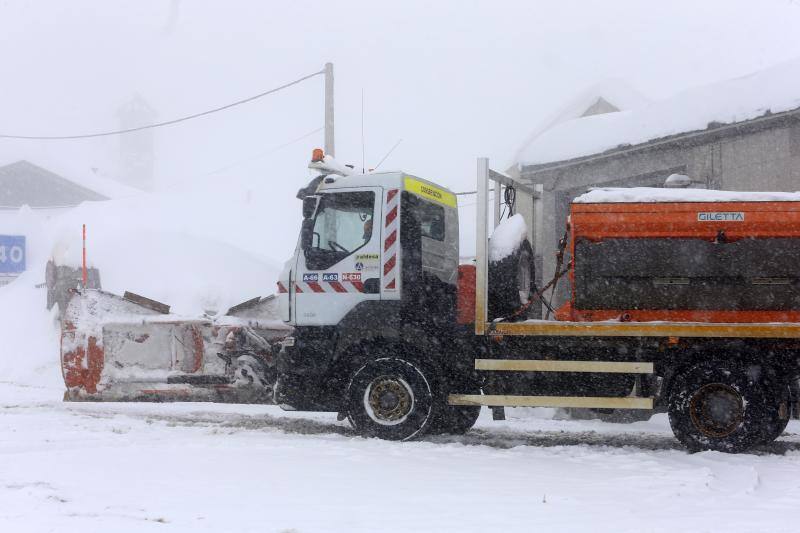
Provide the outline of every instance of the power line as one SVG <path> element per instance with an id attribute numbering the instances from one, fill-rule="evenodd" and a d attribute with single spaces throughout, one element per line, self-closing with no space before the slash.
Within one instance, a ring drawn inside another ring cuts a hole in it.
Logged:
<path id="1" fill-rule="evenodd" d="M 271 149 L 237 161 L 201 174 L 196 174 L 192 176 L 175 183 L 170 184 L 160 189 L 156 192 L 160 193 L 174 190 L 185 185 L 195 178 L 201 178 L 213 175 L 239 166 L 246 163 L 268 156 L 324 130 L 324 126 L 302 135 L 280 145 L 276 146 Z M 139 196 L 145 192 L 113 197 L 112 200 L 122 200 Z"/>
<path id="2" fill-rule="evenodd" d="M 259 153 L 255 155 L 215 169 L 204 174 L 204 176 L 212 175 L 221 172 L 234 168 L 241 165 L 272 154 L 280 150 L 307 138 L 324 130 L 324 126 L 318 128 L 292 140 L 264 152 Z"/>
<path id="3" fill-rule="evenodd" d="M 463 204 L 459 203 L 458 206 L 459 208 L 464 207 L 469 207 L 477 205 L 477 200 L 472 202 Z M 472 194 L 476 194 L 476 191 L 467 191 L 469 192 L 455 193 L 458 196 Z M 494 194 L 490 193 L 487 199 L 488 202 L 494 202 Z"/>
<path id="4" fill-rule="evenodd" d="M 241 100 L 236 101 L 216 108 L 170 120 L 127 129 L 81 134 L 52 136 L 0 134 L 0 139 L 45 140 L 68 140 L 94 138 L 124 134 L 176 124 L 229 109 L 261 98 L 298 84 L 306 80 L 318 75 L 324 74 L 324 71 L 318 71 L 288 83 Z"/>
<path id="5" fill-rule="evenodd" d="M 399 145 L 402 141 L 404 139 L 399 139 L 392 147 L 387 153 L 378 163 L 374 168 L 373 170 L 377 170 L 380 166 Z"/>

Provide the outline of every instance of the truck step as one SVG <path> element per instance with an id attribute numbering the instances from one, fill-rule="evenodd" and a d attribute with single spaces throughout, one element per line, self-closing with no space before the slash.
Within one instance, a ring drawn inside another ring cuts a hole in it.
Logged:
<path id="1" fill-rule="evenodd" d="M 487 406 L 494 407 L 498 406 L 519 407 L 560 407 L 583 408 L 630 409 L 653 409 L 653 397 L 594 397 L 572 396 L 532 396 L 508 395 L 450 394 L 448 398 L 448 405 Z"/>
<path id="2" fill-rule="evenodd" d="M 648 374 L 653 374 L 653 363 L 647 362 L 619 362 L 597 361 L 531 360 L 489 359 L 475 359 L 475 370 L 499 371 L 561 372 L 615 373 Z"/>

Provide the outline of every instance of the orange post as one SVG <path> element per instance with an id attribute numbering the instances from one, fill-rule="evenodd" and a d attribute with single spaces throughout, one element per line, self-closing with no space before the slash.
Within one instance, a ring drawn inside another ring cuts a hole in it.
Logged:
<path id="1" fill-rule="evenodd" d="M 86 259 L 86 226 L 87 225 L 83 224 L 82 231 L 82 237 L 83 241 L 82 248 L 82 280 L 84 291 L 87 287 L 88 281 L 88 277 Z"/>

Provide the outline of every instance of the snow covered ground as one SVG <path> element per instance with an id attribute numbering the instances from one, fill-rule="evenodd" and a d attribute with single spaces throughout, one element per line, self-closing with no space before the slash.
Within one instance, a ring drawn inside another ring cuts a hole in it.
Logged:
<path id="1" fill-rule="evenodd" d="M 800 494 L 800 423 L 793 421 L 782 439 L 754 454 L 685 453 L 673 438 L 664 415 L 626 426 L 595 421 L 562 421 L 533 416 L 493 423 L 487 413 L 466 437 L 431 437 L 420 442 L 392 443 L 355 437 L 347 424 L 330 414 L 286 413 L 276 407 L 200 404 L 120 404 L 62 403 L 60 388 L 0 383 L 0 531 L 235 531 L 239 532 L 400 531 L 747 531 L 797 531 Z"/>

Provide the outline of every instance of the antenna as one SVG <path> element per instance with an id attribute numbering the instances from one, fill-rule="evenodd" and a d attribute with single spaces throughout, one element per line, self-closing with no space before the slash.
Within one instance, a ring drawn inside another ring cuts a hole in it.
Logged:
<path id="1" fill-rule="evenodd" d="M 376 170 L 389 156 L 397 147 L 401 143 L 403 139 L 399 139 L 392 147 L 387 153 L 378 163 L 374 168 L 373 170 Z"/>
<path id="2" fill-rule="evenodd" d="M 364 124 L 364 90 L 362 86 L 361 95 L 361 133 L 362 155 L 362 173 L 365 173 L 365 147 Z"/>
<path id="3" fill-rule="evenodd" d="M 325 86 L 325 120 L 324 147 L 325 153 L 335 157 L 334 136 L 334 84 L 333 63 L 326 63 L 324 68 Z"/>

